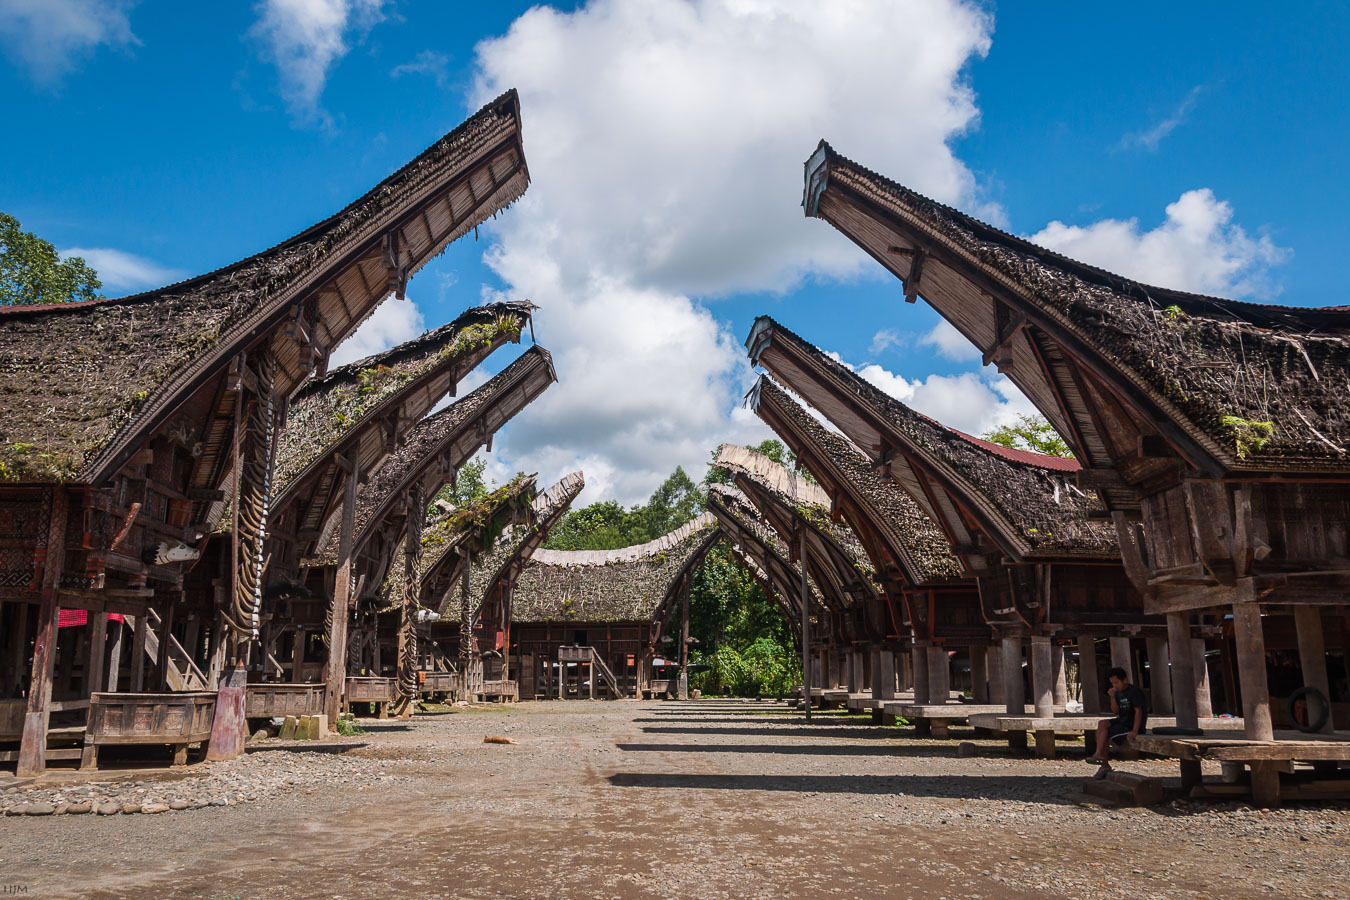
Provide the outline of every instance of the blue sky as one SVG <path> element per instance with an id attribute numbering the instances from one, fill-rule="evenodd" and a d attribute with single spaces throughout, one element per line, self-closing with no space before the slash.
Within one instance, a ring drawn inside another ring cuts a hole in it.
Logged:
<path id="1" fill-rule="evenodd" d="M 413 0 L 268 0 L 255 4 L 174 4 L 161 0 L 0 0 L 0 76 L 7 108 L 0 122 L 0 207 L 61 248 L 82 250 L 104 273 L 109 296 L 147 288 L 255 253 L 330 214 L 441 136 L 498 89 L 519 86 L 532 185 L 522 204 L 418 273 L 402 309 L 388 303 L 358 343 L 367 352 L 439 324 L 487 296 L 526 296 L 538 303 L 537 337 L 556 354 L 561 381 L 498 440 L 494 472 L 587 470 L 589 500 L 641 500 L 677 462 L 698 470 L 719 440 L 755 441 L 765 432 L 734 403 L 751 378 L 740 346 L 755 315 L 768 312 L 919 409 L 966 430 L 982 430 L 1029 407 L 944 330 L 932 310 L 899 303 L 900 287 L 824 224 L 800 219 L 800 166 L 821 136 L 869 167 L 1069 254 L 1153 283 L 1294 306 L 1347 304 L 1336 269 L 1347 241 L 1344 137 L 1350 133 L 1350 15 L 1341 4 L 1268 5 L 867 3 L 765 5 L 657 0 L 643 4 L 450 4 Z"/>

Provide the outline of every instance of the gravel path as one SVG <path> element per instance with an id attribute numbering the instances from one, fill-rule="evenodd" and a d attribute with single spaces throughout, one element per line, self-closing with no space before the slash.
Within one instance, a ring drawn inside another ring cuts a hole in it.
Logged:
<path id="1" fill-rule="evenodd" d="M 158 815 L 8 815 L 0 819 L 0 892 L 24 885 L 27 897 L 690 897 L 939 897 L 1350 897 L 1350 809 L 1343 805 L 1293 806 L 1275 811 L 1177 801 L 1151 809 L 1086 810 L 1061 799 L 1092 771 L 1075 758 L 1055 762 L 1013 757 L 995 741 L 981 741 L 978 756 L 957 758 L 957 741 L 916 740 L 911 730 L 872 726 L 864 715 L 821 715 L 810 724 L 777 704 L 706 700 L 686 703 L 533 703 L 418 717 L 408 724 L 370 721 L 365 735 L 311 744 L 254 743 L 242 760 L 159 773 L 41 782 L 0 794 L 0 810 L 34 803 L 181 806 Z M 1134 771 L 1170 776 L 1173 766 L 1144 762 L 1124 765 Z M 512 737 L 517 745 L 484 744 L 487 734 Z"/>

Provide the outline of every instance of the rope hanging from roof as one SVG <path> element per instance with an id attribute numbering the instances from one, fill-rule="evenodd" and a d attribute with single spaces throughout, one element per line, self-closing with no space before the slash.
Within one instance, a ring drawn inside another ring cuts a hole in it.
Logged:
<path id="1" fill-rule="evenodd" d="M 245 454 L 238 491 L 238 536 L 239 556 L 232 605 L 225 619 L 237 633 L 249 638 L 258 637 L 266 531 L 269 510 L 275 440 L 276 412 L 274 394 L 278 365 L 270 347 L 255 355 L 254 373 L 256 377 L 257 395 L 245 424 L 246 434 L 240 452 Z"/>

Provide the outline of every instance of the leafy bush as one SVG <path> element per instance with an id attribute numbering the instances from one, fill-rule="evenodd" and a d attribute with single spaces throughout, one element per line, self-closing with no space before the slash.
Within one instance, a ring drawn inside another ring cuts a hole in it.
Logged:
<path id="1" fill-rule="evenodd" d="M 709 695 L 755 696 L 784 694 L 800 680 L 800 667 L 793 654 L 771 639 L 761 637 L 740 652 L 730 646 L 724 645 L 706 657 L 696 653 L 692 661 L 709 666 L 706 670 L 691 677 L 691 686 Z"/>

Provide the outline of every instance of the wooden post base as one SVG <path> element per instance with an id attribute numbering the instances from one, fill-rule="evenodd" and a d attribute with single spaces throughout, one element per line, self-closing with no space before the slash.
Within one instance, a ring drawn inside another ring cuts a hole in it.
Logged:
<path id="1" fill-rule="evenodd" d="M 1008 731 L 1006 735 L 1009 748 L 1017 752 L 1025 753 L 1028 748 L 1028 740 L 1026 731 Z"/>
<path id="2" fill-rule="evenodd" d="M 1041 758 L 1053 759 L 1056 754 L 1056 735 L 1054 731 L 1050 730 L 1042 730 L 1034 732 L 1035 742 L 1035 751 L 1037 756 Z"/>
<path id="3" fill-rule="evenodd" d="M 1253 800 L 1254 805 L 1265 807 L 1274 807 L 1279 805 L 1280 781 L 1280 761 L 1256 761 L 1251 764 L 1251 781 Z"/>
<path id="4" fill-rule="evenodd" d="M 1183 790 L 1188 794 L 1192 788 L 1199 786 L 1202 782 L 1202 768 L 1200 760 L 1184 760 L 1180 761 L 1180 772 Z"/>

